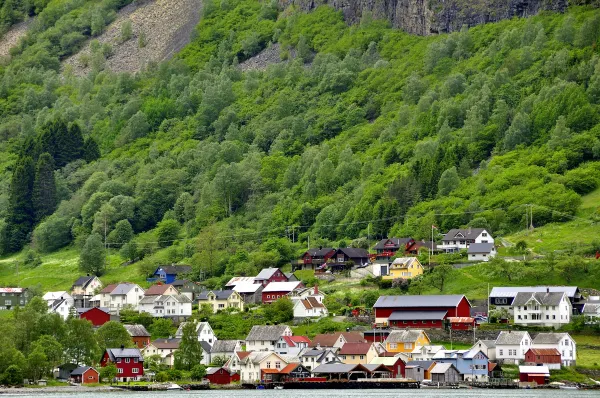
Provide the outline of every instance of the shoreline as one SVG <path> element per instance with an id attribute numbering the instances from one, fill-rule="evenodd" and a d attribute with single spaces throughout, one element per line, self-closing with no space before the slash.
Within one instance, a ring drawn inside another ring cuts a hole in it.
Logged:
<path id="1" fill-rule="evenodd" d="M 102 392 L 125 391 L 122 389 L 110 386 L 85 387 L 79 386 L 47 386 L 43 387 L 26 387 L 4 388 L 0 388 L 0 396 L 4 394 L 22 395 L 43 394 L 55 394 L 67 392 L 81 393 L 98 392 Z"/>

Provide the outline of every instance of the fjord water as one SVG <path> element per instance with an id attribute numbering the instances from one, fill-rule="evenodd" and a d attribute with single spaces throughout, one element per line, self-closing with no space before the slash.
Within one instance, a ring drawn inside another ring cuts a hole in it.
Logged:
<path id="1" fill-rule="evenodd" d="M 459 390 L 437 389 L 422 389 L 418 390 L 233 390 L 211 391 L 130 392 L 120 391 L 111 392 L 69 393 L 63 391 L 51 394 L 2 394 L 6 391 L 0 390 L 0 397 L 13 396 L 23 398 L 37 398 L 41 396 L 79 398 L 125 398 L 177 397 L 235 398 L 239 397 L 248 398 L 313 398 L 317 396 L 321 398 L 410 398 L 443 398 L 447 397 L 456 398 L 552 398 L 575 397 L 598 397 L 599 393 L 595 391 L 563 390 L 554 389 L 522 390 L 513 390 L 463 389 Z"/>

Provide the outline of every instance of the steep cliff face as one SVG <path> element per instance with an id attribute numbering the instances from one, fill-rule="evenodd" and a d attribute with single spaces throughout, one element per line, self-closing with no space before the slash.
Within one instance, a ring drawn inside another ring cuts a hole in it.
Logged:
<path id="1" fill-rule="evenodd" d="M 569 0 L 279 0 L 283 6 L 294 4 L 303 10 L 308 11 L 322 4 L 328 4 L 343 12 L 345 18 L 348 23 L 357 23 L 365 12 L 370 12 L 374 18 L 383 19 L 388 19 L 394 27 L 402 29 L 411 34 L 424 35 L 456 31 L 464 25 L 472 26 L 514 17 L 524 17 L 532 15 L 544 10 L 549 10 L 562 12 L 566 10 Z"/>

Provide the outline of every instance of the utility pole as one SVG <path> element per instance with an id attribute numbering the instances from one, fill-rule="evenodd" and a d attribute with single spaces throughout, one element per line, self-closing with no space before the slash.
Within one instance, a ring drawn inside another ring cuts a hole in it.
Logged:
<path id="1" fill-rule="evenodd" d="M 525 214 L 526 218 L 526 229 L 529 229 L 529 218 L 528 220 L 529 214 L 528 205 L 525 205 L 525 210 L 526 210 Z"/>
<path id="2" fill-rule="evenodd" d="M 368 223 L 367 239 L 367 243 L 369 250 L 370 248 L 370 223 Z"/>
<path id="3" fill-rule="evenodd" d="M 534 229 L 533 220 L 533 206 L 532 204 L 528 205 L 530 206 L 530 229 L 532 230 Z"/>
<path id="4" fill-rule="evenodd" d="M 310 250 L 310 235 L 308 235 L 307 242 L 307 250 Z"/>

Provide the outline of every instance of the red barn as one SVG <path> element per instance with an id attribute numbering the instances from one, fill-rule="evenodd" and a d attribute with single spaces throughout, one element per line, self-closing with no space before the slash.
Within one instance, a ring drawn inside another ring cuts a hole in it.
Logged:
<path id="1" fill-rule="evenodd" d="M 525 364 L 534 366 L 541 365 L 546 365 L 550 369 L 560 369 L 561 365 L 561 354 L 557 349 L 553 348 L 552 349 L 546 348 L 530 348 L 525 354 Z"/>
<path id="2" fill-rule="evenodd" d="M 471 330 L 476 327 L 475 326 L 475 319 L 471 317 L 448 317 L 448 319 L 450 326 L 453 330 Z"/>
<path id="3" fill-rule="evenodd" d="M 305 287 L 302 282 L 296 281 L 294 282 L 271 282 L 263 289 L 262 294 L 262 303 L 270 303 L 275 301 L 283 297 L 287 297 L 293 290 L 300 289 Z"/>
<path id="4" fill-rule="evenodd" d="M 549 382 L 550 374 L 549 370 L 547 366 L 519 366 L 519 380 L 522 382 L 534 382 L 540 385 L 546 384 Z"/>
<path id="5" fill-rule="evenodd" d="M 266 268 L 261 270 L 259 274 L 254 278 L 254 283 L 259 284 L 263 284 L 261 285 L 266 286 L 272 282 L 287 282 L 288 278 L 280 269 L 276 268 Z"/>
<path id="6" fill-rule="evenodd" d="M 406 328 L 442 328 L 447 318 L 454 317 L 470 317 L 470 312 L 471 304 L 464 295 L 430 295 L 426 296 L 414 295 L 415 296 L 408 295 L 406 296 L 380 296 L 373 307 L 375 316 L 375 324 L 378 325 Z"/>
<path id="7" fill-rule="evenodd" d="M 75 383 L 82 384 L 95 384 L 99 383 L 99 372 L 92 367 L 86 366 L 82 366 L 84 367 L 79 367 L 72 371 L 70 375 L 71 380 Z"/>
<path id="8" fill-rule="evenodd" d="M 223 385 L 230 384 L 236 381 L 240 381 L 240 376 L 238 373 L 230 371 L 229 369 L 222 367 L 211 367 L 206 369 L 206 379 L 208 379 L 211 384 L 218 384 Z"/>
<path id="9" fill-rule="evenodd" d="M 124 348 L 122 345 L 121 348 L 107 348 L 100 363 L 101 367 L 104 367 L 112 363 L 116 364 L 117 370 L 117 380 L 122 381 L 128 381 L 137 380 L 144 375 L 143 361 L 144 360 L 138 348 Z"/>
<path id="10" fill-rule="evenodd" d="M 92 323 L 94 327 L 98 327 L 103 325 L 109 321 L 110 321 L 110 314 L 108 309 L 97 307 L 92 308 L 86 308 L 80 309 L 83 311 L 79 313 L 80 319 L 84 319 L 88 320 Z"/>

